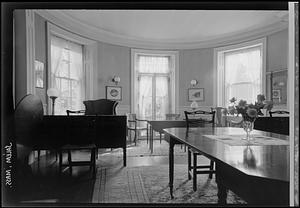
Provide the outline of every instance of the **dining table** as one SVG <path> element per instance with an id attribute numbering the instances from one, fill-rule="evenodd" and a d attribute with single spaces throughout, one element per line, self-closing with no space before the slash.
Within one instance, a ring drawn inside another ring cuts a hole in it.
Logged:
<path id="1" fill-rule="evenodd" d="M 171 198 L 174 198 L 173 192 L 174 184 L 174 162 L 174 144 L 183 144 L 195 150 L 200 152 L 205 156 L 214 161 L 216 170 L 215 177 L 218 190 L 217 194 L 218 198 L 218 204 L 225 205 L 229 189 L 244 200 L 250 205 L 261 205 L 288 206 L 289 202 L 289 173 L 290 169 L 289 162 L 289 136 L 254 129 L 251 133 L 251 140 L 245 140 L 246 133 L 242 128 L 226 127 L 206 127 L 190 128 L 179 127 L 163 129 L 165 139 L 169 144 L 169 185 Z"/>
<path id="2" fill-rule="evenodd" d="M 186 120 L 148 120 L 149 128 L 149 134 L 150 132 L 149 139 L 149 147 L 152 154 L 153 152 L 153 146 L 154 136 L 154 132 L 158 132 L 160 135 L 160 140 L 161 138 L 163 133 L 164 133 L 163 129 L 167 128 L 176 127 L 186 127 Z"/>

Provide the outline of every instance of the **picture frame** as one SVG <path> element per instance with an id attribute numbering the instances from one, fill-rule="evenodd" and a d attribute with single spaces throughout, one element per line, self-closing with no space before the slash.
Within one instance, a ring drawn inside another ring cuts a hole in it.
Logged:
<path id="1" fill-rule="evenodd" d="M 276 89 L 272 90 L 272 98 L 275 99 L 280 99 L 281 97 L 281 93 L 280 89 Z"/>
<path id="2" fill-rule="evenodd" d="M 35 87 L 38 88 L 44 88 L 44 63 L 39 61 L 35 60 L 35 65 L 34 63 L 35 71 Z"/>
<path id="3" fill-rule="evenodd" d="M 106 86 L 106 99 L 113 100 L 120 100 L 118 101 L 122 100 L 122 87 L 118 86 Z"/>
<path id="4" fill-rule="evenodd" d="M 204 101 L 204 88 L 189 88 L 188 91 L 188 101 Z"/>

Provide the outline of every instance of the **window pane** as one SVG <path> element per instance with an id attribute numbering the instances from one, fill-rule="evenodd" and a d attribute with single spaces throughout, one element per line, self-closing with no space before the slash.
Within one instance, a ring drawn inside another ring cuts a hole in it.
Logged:
<path id="1" fill-rule="evenodd" d="M 225 65 L 224 63 L 225 79 L 225 104 L 228 105 L 229 101 L 232 97 L 236 97 L 238 100 L 242 99 L 247 101 L 249 103 L 254 103 L 256 99 L 256 96 L 262 92 L 261 86 L 262 78 L 262 70 L 261 47 L 259 46 L 244 49 L 236 50 L 233 52 L 225 52 L 224 55 Z"/>
<path id="2" fill-rule="evenodd" d="M 60 91 L 60 95 L 56 101 L 55 114 L 66 114 L 66 109 L 75 110 L 79 110 L 84 108 L 82 102 L 85 98 L 85 92 L 83 72 L 83 46 L 79 44 L 60 38 L 56 36 L 51 36 L 51 78 L 50 87 L 54 87 Z"/>
<path id="3" fill-rule="evenodd" d="M 169 104 L 168 85 L 168 77 L 156 77 L 156 118 L 157 120 L 161 120 L 165 119 L 165 114 L 168 113 L 169 113 Z"/>
<path id="4" fill-rule="evenodd" d="M 152 119 L 152 107 L 153 109 L 152 102 L 152 77 L 150 76 L 140 76 L 138 88 L 138 93 L 139 91 L 138 98 L 138 106 L 139 114 L 138 114 L 141 119 L 145 119 L 150 120 Z"/>
<path id="5" fill-rule="evenodd" d="M 144 73 L 168 73 L 170 72 L 169 65 L 169 57 L 157 56 L 141 56 L 141 54 L 138 58 L 138 71 Z"/>

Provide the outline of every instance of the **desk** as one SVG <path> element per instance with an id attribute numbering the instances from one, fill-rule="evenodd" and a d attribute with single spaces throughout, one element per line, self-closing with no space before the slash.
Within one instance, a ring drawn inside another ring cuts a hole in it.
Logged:
<path id="1" fill-rule="evenodd" d="M 152 154 L 153 152 L 153 131 L 159 132 L 160 134 L 164 133 L 163 130 L 163 129 L 167 128 L 176 127 L 186 127 L 186 121 L 184 120 L 148 120 L 148 121 L 150 128 L 150 140 L 149 144 L 151 152 Z"/>
<path id="2" fill-rule="evenodd" d="M 231 146 L 217 140 L 208 138 L 206 135 L 245 135 L 244 130 L 240 128 L 222 127 L 216 128 L 191 128 L 187 130 L 186 128 L 173 128 L 165 129 L 164 132 L 166 135 L 165 139 L 169 142 L 169 182 L 171 198 L 173 198 L 174 162 L 174 144 L 184 144 L 203 153 L 207 157 L 215 161 L 216 165 L 216 181 L 218 188 L 218 202 L 221 204 L 226 204 L 227 193 L 229 189 L 245 200 L 248 204 L 261 205 L 283 205 L 287 206 L 289 203 L 289 145 L 276 145 L 254 146 Z M 272 137 L 285 140 L 288 140 L 288 136 L 256 130 L 253 130 L 252 134 L 256 135 Z M 251 155 L 247 154 L 250 150 Z"/>
<path id="3" fill-rule="evenodd" d="M 58 149 L 64 145 L 69 144 L 80 143 L 84 143 L 90 137 L 98 148 L 123 148 L 123 163 L 126 167 L 126 116 L 118 115 L 100 115 L 94 116 L 92 115 L 74 116 L 56 115 L 54 116 L 44 116 L 40 130 L 39 136 L 35 143 L 40 149 Z M 78 130 L 74 128 L 70 129 L 71 124 L 75 121 L 80 121 L 88 125 L 82 126 L 78 126 Z M 84 134 L 87 133 L 88 135 Z"/>

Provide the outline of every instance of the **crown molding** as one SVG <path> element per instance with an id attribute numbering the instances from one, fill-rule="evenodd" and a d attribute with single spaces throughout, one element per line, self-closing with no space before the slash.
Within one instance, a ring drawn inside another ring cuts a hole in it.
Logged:
<path id="1" fill-rule="evenodd" d="M 238 33 L 232 33 L 221 36 L 207 38 L 199 40 L 170 40 L 166 41 L 166 40 L 161 41 L 144 39 L 138 38 L 130 38 L 126 36 L 121 35 L 110 32 L 85 24 L 67 15 L 63 12 L 58 10 L 35 10 L 35 12 L 47 20 L 63 28 L 78 34 L 87 38 L 106 43 L 133 48 L 158 49 L 170 49 L 174 50 L 183 49 L 190 49 L 211 48 L 216 47 L 223 46 L 227 44 L 233 44 L 238 42 L 251 40 L 256 38 L 260 38 L 283 30 L 288 28 L 288 25 L 284 19 L 285 17 L 281 17 L 281 21 L 275 22 L 265 27 L 261 26 L 258 28 L 248 28 L 248 29 Z"/>

